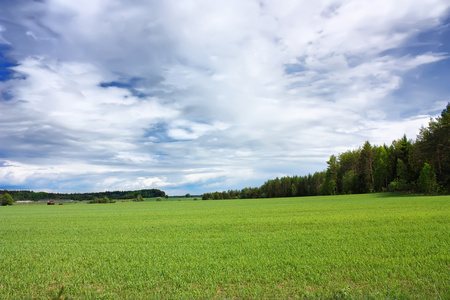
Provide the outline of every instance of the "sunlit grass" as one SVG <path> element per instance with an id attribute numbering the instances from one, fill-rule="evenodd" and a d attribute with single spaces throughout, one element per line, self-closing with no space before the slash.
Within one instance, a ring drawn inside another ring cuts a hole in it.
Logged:
<path id="1" fill-rule="evenodd" d="M 450 298 L 450 197 L 387 197 L 382 194 L 274 199 L 207 201 L 153 201 L 107 204 L 47 206 L 40 205 L 0 207 L 0 298 L 40 298 L 57 297 L 60 292 L 62 298 L 93 298 L 97 299 L 126 298 L 315 298 Z"/>

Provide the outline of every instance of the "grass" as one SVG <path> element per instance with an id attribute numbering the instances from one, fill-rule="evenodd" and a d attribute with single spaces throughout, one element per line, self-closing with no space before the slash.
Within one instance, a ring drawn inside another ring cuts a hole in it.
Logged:
<path id="1" fill-rule="evenodd" d="M 204 201 L 153 201 L 107 204 L 48 206 L 41 205 L 0 207 L 0 298 L 5 299 L 59 299 L 116 299 L 120 298 L 223 299 L 281 299 L 294 298 L 343 299 L 347 298 L 366 299 L 450 299 L 450 196 L 389 197 L 379 194 L 271 199 Z"/>

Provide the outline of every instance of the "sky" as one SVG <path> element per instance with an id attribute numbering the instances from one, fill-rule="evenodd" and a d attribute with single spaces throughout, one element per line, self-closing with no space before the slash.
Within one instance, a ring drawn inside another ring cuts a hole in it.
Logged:
<path id="1" fill-rule="evenodd" d="M 170 195 L 196 194 L 262 185 L 266 180 L 282 176 L 305 175 L 326 169 L 326 162 L 330 156 L 360 147 L 367 139 L 373 145 L 389 144 L 405 135 L 414 140 L 422 125 L 427 126 L 429 119 L 440 114 L 450 100 L 450 4 L 448 0 L 299 0 L 235 0 L 221 1 L 199 0 L 33 0 L 0 0 L 0 189 L 19 189 L 60 192 L 86 192 L 158 188 Z"/>

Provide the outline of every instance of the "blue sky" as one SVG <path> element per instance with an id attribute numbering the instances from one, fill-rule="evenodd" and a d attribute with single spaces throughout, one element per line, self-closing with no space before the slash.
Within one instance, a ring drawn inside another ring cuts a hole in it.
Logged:
<path id="1" fill-rule="evenodd" d="M 0 2 L 0 188 L 72 192 L 158 188 L 172 195 L 191 194 L 261 185 L 268 179 L 286 175 L 303 175 L 325 169 L 328 156 L 359 147 L 367 140 L 374 144 L 389 144 L 406 133 L 409 138 L 415 138 L 421 125 L 427 125 L 429 118 L 437 116 L 450 100 L 450 5 L 447 0 L 403 1 L 326 0 L 320 1 L 203 1 L 45 0 L 39 1 L 8 0 Z"/>

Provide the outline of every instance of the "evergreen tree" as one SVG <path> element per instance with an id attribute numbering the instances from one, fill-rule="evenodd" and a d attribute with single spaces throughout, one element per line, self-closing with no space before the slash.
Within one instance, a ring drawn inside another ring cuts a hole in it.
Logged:
<path id="1" fill-rule="evenodd" d="M 351 194 L 356 191 L 356 175 L 354 171 L 352 170 L 347 170 L 349 171 L 345 172 L 342 178 L 342 193 L 347 194 Z"/>
<path id="2" fill-rule="evenodd" d="M 320 194 L 325 195 L 333 195 L 337 193 L 337 186 L 336 182 L 337 178 L 338 165 L 337 158 L 333 155 L 332 154 L 328 162 L 327 160 L 328 167 L 326 171 L 324 180 L 320 187 Z"/>
<path id="3" fill-rule="evenodd" d="M 400 140 L 393 141 L 395 160 L 394 159 L 395 166 L 395 173 L 397 178 L 399 177 L 399 173 L 397 169 L 399 160 L 399 158 L 402 162 L 399 166 L 405 168 L 401 170 L 402 174 L 402 179 L 407 182 L 411 182 L 415 180 L 415 176 L 413 162 L 412 154 L 413 150 L 413 145 L 412 141 L 407 139 L 406 135 L 402 135 L 404 136 Z"/>
<path id="4" fill-rule="evenodd" d="M 336 187 L 336 183 L 334 179 L 328 174 L 331 174 L 327 172 L 325 175 L 325 179 L 321 185 L 320 186 L 320 194 L 323 195 L 335 195 L 336 193 L 337 188 Z"/>
<path id="5" fill-rule="evenodd" d="M 425 193 L 432 193 L 436 192 L 437 188 L 436 175 L 432 168 L 428 163 L 424 163 L 424 165 L 422 169 L 419 177 L 417 181 L 417 185 L 420 192 Z"/>
<path id="6" fill-rule="evenodd" d="M 386 150 L 384 146 L 380 146 L 377 150 L 375 159 L 374 168 L 374 187 L 375 191 L 382 191 L 387 188 L 388 182 L 388 158 Z"/>
<path id="7" fill-rule="evenodd" d="M 292 183 L 291 188 L 291 196 L 293 197 L 297 196 L 297 189 L 294 183 Z"/>
<path id="8" fill-rule="evenodd" d="M 361 151 L 358 163 L 357 180 L 357 193 L 365 193 L 372 192 L 373 190 L 374 179 L 373 174 L 373 150 L 369 142 L 366 141 Z"/>
<path id="9" fill-rule="evenodd" d="M 342 193 L 347 194 L 356 192 L 356 182 L 354 181 L 357 170 L 357 163 L 359 160 L 361 150 L 359 149 L 357 150 L 349 151 L 339 154 L 339 166 L 337 170 L 337 177 L 336 181 L 338 193 Z"/>
<path id="10" fill-rule="evenodd" d="M 308 195 L 311 196 L 315 196 L 320 194 L 320 187 L 324 180 L 324 178 L 325 172 L 316 172 L 311 176 L 310 174 L 309 177 L 310 181 L 308 191 L 309 192 Z"/>
<path id="11" fill-rule="evenodd" d="M 281 188 L 281 192 L 280 196 L 283 197 L 287 197 L 291 196 L 291 182 L 289 177 L 282 177 L 280 180 Z"/>
<path id="12" fill-rule="evenodd" d="M 408 180 L 408 172 L 406 164 L 401 159 L 397 159 L 397 161 L 396 168 L 397 172 L 395 180 L 390 183 L 389 186 L 389 190 L 393 192 L 398 191 L 407 191 L 411 188 L 411 184 Z"/>

